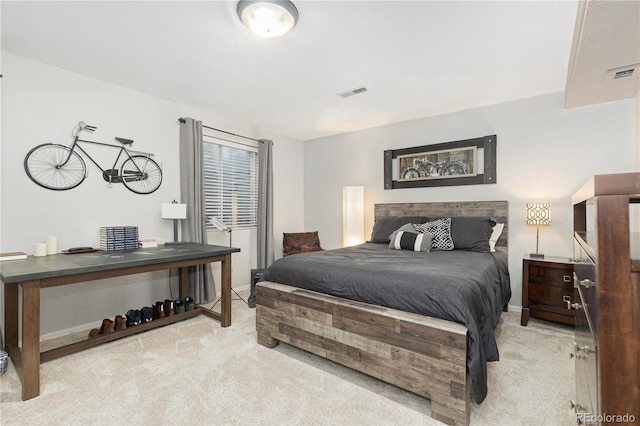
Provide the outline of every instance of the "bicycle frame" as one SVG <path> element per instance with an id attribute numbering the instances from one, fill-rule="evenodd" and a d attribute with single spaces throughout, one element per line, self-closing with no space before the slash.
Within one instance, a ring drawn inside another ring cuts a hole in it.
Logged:
<path id="1" fill-rule="evenodd" d="M 63 167 L 69 160 L 73 152 L 77 148 L 87 158 L 104 174 L 108 169 L 103 169 L 79 143 L 81 142 L 86 143 L 110 147 L 120 149 L 111 169 L 111 170 L 115 169 L 123 153 L 124 152 L 129 159 L 133 158 L 131 154 L 143 155 L 148 158 L 153 156 L 153 154 L 144 152 L 128 150 L 125 145 L 118 146 L 101 142 L 79 139 L 79 135 L 76 135 L 72 144 L 68 155 L 64 162 L 55 167 L 59 168 Z M 142 172 L 136 165 L 137 171 Z"/>

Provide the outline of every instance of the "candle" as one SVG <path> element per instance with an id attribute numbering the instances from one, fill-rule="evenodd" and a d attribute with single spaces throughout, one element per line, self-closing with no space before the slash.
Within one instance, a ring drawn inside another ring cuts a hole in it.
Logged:
<path id="1" fill-rule="evenodd" d="M 46 256 L 47 254 L 47 244 L 44 242 L 36 242 L 35 244 L 34 242 L 33 255 L 35 257 L 39 257 Z"/>
<path id="2" fill-rule="evenodd" d="M 46 240 L 47 249 L 47 253 L 48 255 L 57 254 L 58 250 L 58 244 L 57 237 L 55 236 L 48 236 Z"/>

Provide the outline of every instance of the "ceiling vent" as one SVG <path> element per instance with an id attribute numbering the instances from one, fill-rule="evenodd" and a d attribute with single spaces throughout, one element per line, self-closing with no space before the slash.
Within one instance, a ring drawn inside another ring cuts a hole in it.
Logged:
<path id="1" fill-rule="evenodd" d="M 611 69 L 606 72 L 604 79 L 604 83 L 609 83 L 621 81 L 626 81 L 632 79 L 636 79 L 640 77 L 640 64 L 635 64 L 627 66 Z"/>
<path id="2" fill-rule="evenodd" d="M 367 91 L 368 90 L 364 87 L 361 87 L 357 88 L 342 92 L 337 94 L 339 96 L 343 98 L 345 98 L 362 93 Z"/>

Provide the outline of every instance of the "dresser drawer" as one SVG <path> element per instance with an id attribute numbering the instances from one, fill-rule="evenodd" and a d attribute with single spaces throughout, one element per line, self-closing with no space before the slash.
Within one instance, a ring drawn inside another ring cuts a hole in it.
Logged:
<path id="1" fill-rule="evenodd" d="M 590 322 L 585 314 L 585 311 L 579 310 L 576 314 L 575 343 L 574 341 L 573 355 L 575 362 L 576 384 L 576 404 L 575 409 L 577 419 L 582 420 L 582 423 L 591 424 L 589 420 L 600 413 L 599 407 L 598 384 L 598 349 L 596 341 L 594 340 Z"/>

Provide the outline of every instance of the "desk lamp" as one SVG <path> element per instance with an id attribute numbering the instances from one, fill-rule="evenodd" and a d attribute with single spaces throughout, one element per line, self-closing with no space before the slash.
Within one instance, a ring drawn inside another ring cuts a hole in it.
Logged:
<path id="1" fill-rule="evenodd" d="M 175 200 L 171 203 L 162 203 L 162 219 L 173 219 L 174 233 L 174 242 L 165 242 L 165 245 L 181 245 L 186 243 L 178 240 L 178 220 L 183 220 L 187 218 L 186 211 L 186 204 L 182 204 L 178 203 Z"/>

